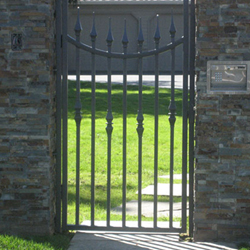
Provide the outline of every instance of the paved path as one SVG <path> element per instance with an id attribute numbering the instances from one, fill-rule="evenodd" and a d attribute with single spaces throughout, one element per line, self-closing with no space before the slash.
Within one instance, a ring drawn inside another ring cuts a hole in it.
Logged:
<path id="1" fill-rule="evenodd" d="M 182 178 L 182 174 L 174 174 L 174 175 L 173 179 L 176 180 L 181 180 Z M 170 175 L 162 175 L 164 176 L 159 176 L 159 178 L 170 179 Z M 189 180 L 189 173 L 187 176 L 187 180 Z"/>
<path id="2" fill-rule="evenodd" d="M 126 227 L 130 228 L 130 230 L 131 232 L 133 228 L 137 229 L 138 227 L 138 221 L 126 221 Z M 142 227 L 153 230 L 154 226 L 154 222 L 152 221 L 142 221 Z M 170 227 L 169 222 L 170 221 L 157 221 L 157 227 L 165 229 Z M 111 227 L 115 227 L 122 228 L 122 221 L 110 221 L 110 225 Z M 105 227 L 107 226 L 107 222 L 105 221 L 95 221 L 94 225 L 98 227 Z M 91 221 L 89 220 L 85 220 L 87 221 L 82 221 L 84 222 L 80 225 L 88 226 L 90 227 L 91 225 Z M 173 227 L 176 228 L 181 228 L 180 223 L 181 222 L 173 222 Z"/>
<path id="3" fill-rule="evenodd" d="M 171 77 L 168 75 L 160 75 L 159 78 L 159 84 L 160 88 L 170 88 L 171 86 Z M 143 75 L 143 85 L 148 86 L 154 86 L 154 75 Z M 130 85 L 138 85 L 138 75 L 128 75 L 127 78 L 127 84 Z M 175 88 L 178 89 L 182 89 L 183 77 L 182 75 L 176 75 L 175 78 Z M 111 80 L 113 84 L 122 84 L 123 82 L 123 76 L 121 75 L 112 75 L 112 76 Z M 107 75 L 96 75 L 96 82 L 105 83 L 107 82 Z M 89 75 L 81 75 L 80 78 L 81 81 L 91 81 L 91 76 Z M 68 78 L 70 80 L 76 80 L 76 76 L 74 75 L 69 75 Z"/>
<path id="4" fill-rule="evenodd" d="M 154 202 L 152 201 L 142 201 L 142 216 L 147 217 L 153 217 L 154 213 Z M 157 202 L 157 217 L 168 217 L 169 215 L 169 202 Z M 138 215 L 138 201 L 134 200 L 133 200 L 126 203 L 126 214 L 131 215 Z M 176 217 L 182 217 L 182 203 L 180 202 L 176 202 L 174 203 L 173 204 L 173 216 Z M 122 205 L 112 209 L 112 213 L 121 214 L 122 214 Z M 187 213 L 188 215 L 188 211 L 187 209 Z"/>
<path id="5" fill-rule="evenodd" d="M 170 196 L 170 185 L 168 184 L 162 183 L 158 183 L 158 195 L 165 196 Z M 177 197 L 181 197 L 182 195 L 182 184 L 173 184 L 173 196 Z M 150 185 L 143 189 L 142 190 L 142 195 L 154 195 L 154 185 Z M 187 185 L 187 196 L 189 196 L 189 185 Z"/>
<path id="6" fill-rule="evenodd" d="M 202 243 L 184 242 L 180 242 L 178 234 L 169 234 L 161 233 L 163 234 L 147 233 L 122 233 L 94 232 L 90 233 L 82 232 L 77 232 L 71 242 L 70 246 L 68 250 L 236 250 L 237 248 L 235 244 L 217 243 Z"/>

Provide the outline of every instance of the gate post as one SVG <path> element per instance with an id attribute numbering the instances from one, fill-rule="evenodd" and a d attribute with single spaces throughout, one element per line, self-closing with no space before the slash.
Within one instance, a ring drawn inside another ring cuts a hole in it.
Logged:
<path id="1" fill-rule="evenodd" d="M 250 119 L 250 94 L 208 94 L 207 89 L 207 60 L 234 61 L 250 61 L 250 4 L 248 0 L 237 1 L 232 0 L 222 1 L 210 1 L 196 0 L 197 7 L 196 11 L 197 17 L 197 59 L 196 63 L 197 77 L 196 118 L 196 159 L 195 182 L 195 201 L 194 220 L 195 226 L 194 237 L 195 241 L 229 241 L 249 239 L 250 233 L 250 181 L 250 159 L 249 155 L 250 135 L 249 125 Z"/>
<path id="2" fill-rule="evenodd" d="M 55 13 L 54 0 L 36 1 L 22 0 L 24 1 L 2 1 L 0 7 L 0 123 L 0 233 L 9 234 L 24 234 L 28 235 L 43 234 L 50 234 L 54 233 L 55 201 L 55 161 L 54 157 L 55 147 L 55 79 L 54 75 L 55 63 L 55 41 L 54 18 Z"/>

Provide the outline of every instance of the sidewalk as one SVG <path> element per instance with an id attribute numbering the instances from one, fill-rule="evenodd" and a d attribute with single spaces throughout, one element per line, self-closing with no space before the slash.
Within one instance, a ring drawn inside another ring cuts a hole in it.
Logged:
<path id="1" fill-rule="evenodd" d="M 171 86 L 171 76 L 167 75 L 160 75 L 159 78 L 159 87 L 162 88 L 170 88 Z M 146 86 L 154 86 L 155 80 L 155 76 L 153 75 L 143 75 L 143 85 Z M 127 85 L 138 85 L 138 75 L 127 75 Z M 112 75 L 111 80 L 113 85 L 114 84 L 123 84 L 123 76 L 121 75 Z M 182 89 L 183 77 L 182 75 L 176 75 L 175 78 L 175 88 L 178 89 Z M 107 75 L 96 75 L 96 82 L 103 83 L 107 83 Z M 81 81 L 91 81 L 91 76 L 89 75 L 81 75 L 80 78 Z M 69 75 L 68 78 L 70 80 L 76 80 L 76 76 L 74 75 Z"/>
<path id="2" fill-rule="evenodd" d="M 237 248 L 235 244 L 223 243 L 204 243 L 196 242 L 198 243 L 179 241 L 179 234 L 167 233 L 129 233 L 97 232 L 77 232 L 70 244 L 69 250 L 236 250 Z"/>

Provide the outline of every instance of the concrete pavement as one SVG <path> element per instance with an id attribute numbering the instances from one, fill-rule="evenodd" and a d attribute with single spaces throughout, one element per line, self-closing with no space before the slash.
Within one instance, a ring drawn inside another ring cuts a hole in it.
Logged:
<path id="1" fill-rule="evenodd" d="M 171 76 L 167 75 L 160 75 L 159 78 L 159 87 L 162 88 L 170 88 L 171 86 Z M 143 85 L 146 86 L 154 86 L 154 82 L 155 76 L 153 75 L 143 75 Z M 127 75 L 127 85 L 138 85 L 138 75 Z M 175 78 L 175 88 L 178 89 L 182 89 L 183 77 L 182 75 L 176 75 Z M 123 76 L 121 75 L 112 75 L 111 80 L 113 85 L 114 84 L 122 84 L 123 82 Z M 96 82 L 102 83 L 106 83 L 107 81 L 107 75 L 96 75 Z M 80 78 L 81 81 L 91 81 L 91 76 L 89 75 L 81 75 Z M 70 80 L 76 80 L 76 76 L 74 75 L 69 75 L 68 78 Z"/>
<path id="2" fill-rule="evenodd" d="M 225 243 L 211 243 L 191 242 L 179 241 L 179 234 L 170 233 L 166 234 L 167 233 L 125 233 L 103 232 L 77 232 L 70 244 L 69 250 L 236 250 L 237 248 L 235 244 Z"/>

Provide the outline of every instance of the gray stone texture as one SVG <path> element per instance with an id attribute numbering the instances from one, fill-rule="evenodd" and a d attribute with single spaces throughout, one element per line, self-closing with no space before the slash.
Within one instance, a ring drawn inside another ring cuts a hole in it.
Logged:
<path id="1" fill-rule="evenodd" d="M 208 60 L 250 60 L 250 0 L 210 0 L 197 0 L 196 12 L 197 16 L 197 56 L 196 60 L 197 82 L 196 111 L 196 158 L 195 181 L 195 211 L 194 216 L 195 228 L 194 237 L 196 241 L 241 241 L 250 237 L 250 180 L 249 176 L 250 162 L 249 150 L 250 146 L 250 94 L 237 95 L 207 94 L 206 89 L 206 65 Z"/>
<path id="2" fill-rule="evenodd" d="M 0 124 L 0 233 L 25 234 L 51 234 L 54 230 L 54 219 L 55 215 L 54 206 L 55 199 L 54 192 L 54 182 L 55 162 L 53 153 L 55 149 L 55 79 L 54 75 L 55 59 L 54 0 L 43 1 L 39 0 L 11 0 L 11 1 L 0 1 Z M 22 34 L 22 50 L 12 52 L 11 41 L 12 34 Z"/>

